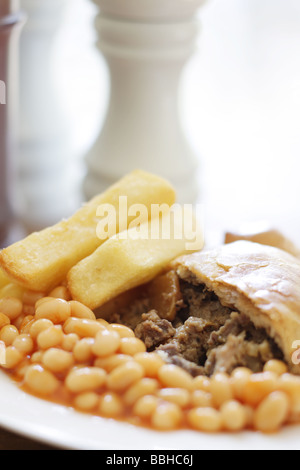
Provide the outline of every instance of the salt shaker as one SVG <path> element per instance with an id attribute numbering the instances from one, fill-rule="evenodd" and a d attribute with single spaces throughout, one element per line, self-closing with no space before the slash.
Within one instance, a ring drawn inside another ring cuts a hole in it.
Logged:
<path id="1" fill-rule="evenodd" d="M 1 0 L 0 5 L 0 247 L 6 243 L 13 217 L 13 206 L 12 202 L 13 194 L 13 167 L 16 156 L 17 145 L 18 111 L 18 39 L 21 27 L 24 20 L 24 16 L 20 10 L 18 0 Z"/>
<path id="2" fill-rule="evenodd" d="M 196 13 L 205 0 L 93 0 L 100 9 L 95 22 L 98 35 L 98 46 L 108 65 L 110 76 L 110 98 L 106 118 L 96 141 L 86 156 L 88 171 L 84 186 L 86 196 L 89 198 L 100 192 L 126 173 L 136 168 L 144 169 L 168 178 L 176 187 L 179 202 L 194 203 L 198 196 L 198 188 L 197 171 L 199 159 L 189 143 L 182 126 L 179 105 L 179 93 L 182 73 L 185 65 L 194 52 L 199 29 L 198 19 Z"/>

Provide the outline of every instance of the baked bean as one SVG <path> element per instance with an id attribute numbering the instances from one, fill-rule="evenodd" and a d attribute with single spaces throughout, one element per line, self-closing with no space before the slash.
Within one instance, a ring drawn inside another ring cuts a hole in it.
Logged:
<path id="1" fill-rule="evenodd" d="M 132 356 L 121 354 L 113 354 L 113 355 L 105 357 L 100 357 L 96 358 L 94 362 L 94 366 L 99 367 L 104 369 L 108 372 L 110 372 L 117 367 L 129 361 L 133 360 Z"/>
<path id="2" fill-rule="evenodd" d="M 60 387 L 60 383 L 56 377 L 49 371 L 45 369 L 40 364 L 36 364 L 29 366 L 26 372 L 24 379 L 26 385 L 34 392 L 43 395 L 51 395 Z"/>
<path id="3" fill-rule="evenodd" d="M 188 421 L 189 423 L 194 429 L 207 432 L 213 432 L 213 433 L 221 431 L 222 427 L 222 420 L 220 412 L 219 412 L 213 408 L 210 407 L 206 408 L 195 408 L 189 411 L 187 415 Z"/>
<path id="4" fill-rule="evenodd" d="M 20 381 L 20 379 L 24 379 L 26 373 L 30 364 L 27 360 L 23 360 L 14 370 L 14 376 L 16 376 Z"/>
<path id="5" fill-rule="evenodd" d="M 70 372 L 81 369 L 89 367 L 87 364 L 75 364 L 69 372 Z"/>
<path id="6" fill-rule="evenodd" d="M 291 408 L 292 414 L 296 415 L 300 413 L 300 377 L 292 375 L 287 373 L 282 375 L 279 379 L 277 389 L 284 392 L 289 396 L 291 403 Z"/>
<path id="7" fill-rule="evenodd" d="M 127 390 L 124 395 L 124 403 L 129 406 L 131 406 L 141 397 L 147 395 L 154 394 L 157 390 L 159 385 L 157 381 L 155 379 L 147 378 L 142 378 L 142 379 L 135 383 L 130 387 Z"/>
<path id="8" fill-rule="evenodd" d="M 26 355 L 32 352 L 32 351 L 34 347 L 34 343 L 30 335 L 26 334 L 22 334 L 17 336 L 13 342 L 13 346 L 17 349 L 23 354 Z"/>
<path id="9" fill-rule="evenodd" d="M 8 324 L 2 328 L 0 332 L 0 340 L 4 342 L 6 346 L 10 346 L 18 335 L 19 335 L 18 329 L 13 325 Z"/>
<path id="10" fill-rule="evenodd" d="M 108 356 L 114 353 L 118 350 L 120 343 L 120 337 L 117 332 L 110 330 L 104 329 L 99 331 L 96 335 L 94 343 L 92 347 L 92 351 L 96 356 L 103 357 Z"/>
<path id="11" fill-rule="evenodd" d="M 190 392 L 183 388 L 163 388 L 158 391 L 157 396 L 165 401 L 167 401 L 175 404 L 181 407 L 182 408 L 184 408 L 188 406 L 190 402 Z"/>
<path id="12" fill-rule="evenodd" d="M 0 299 L 9 298 L 15 298 L 20 300 L 21 302 L 24 294 L 24 288 L 16 284 L 10 283 L 3 287 L 0 291 Z"/>
<path id="13" fill-rule="evenodd" d="M 74 357 L 76 361 L 81 362 L 87 362 L 93 359 L 94 357 L 93 348 L 94 342 L 94 338 L 83 338 L 77 342 L 74 347 L 73 352 Z"/>
<path id="14" fill-rule="evenodd" d="M 71 317 L 82 318 L 93 320 L 96 320 L 96 317 L 93 311 L 86 306 L 81 303 L 77 301 L 70 301 L 69 303 L 71 307 Z"/>
<path id="15" fill-rule="evenodd" d="M 110 323 L 104 319 L 102 318 L 97 318 L 96 321 L 103 326 L 107 328 L 108 327 L 110 327 Z"/>
<path id="16" fill-rule="evenodd" d="M 210 392 L 210 379 L 204 376 L 198 376 L 193 379 L 193 386 L 194 390 L 201 390 L 206 392 Z"/>
<path id="17" fill-rule="evenodd" d="M 153 414 L 158 405 L 159 401 L 159 400 L 156 396 L 150 395 L 146 395 L 137 400 L 133 408 L 133 414 L 143 419 L 147 419 L 151 417 Z"/>
<path id="18" fill-rule="evenodd" d="M 65 371 L 71 368 L 74 363 L 74 359 L 71 353 L 58 348 L 50 348 L 43 353 L 42 359 L 42 363 L 46 368 L 52 372 L 56 373 L 60 373 Z"/>
<path id="19" fill-rule="evenodd" d="M 188 390 L 193 390 L 193 380 L 191 375 L 178 366 L 169 364 L 165 364 L 159 369 L 158 373 L 158 377 L 162 384 L 167 387 L 181 388 L 184 387 Z"/>
<path id="20" fill-rule="evenodd" d="M 31 290 L 26 290 L 23 295 L 22 301 L 23 299 L 23 304 L 27 306 L 35 306 L 35 305 L 40 299 L 44 298 L 44 294 L 40 292 L 30 291 Z"/>
<path id="21" fill-rule="evenodd" d="M 74 398 L 74 404 L 75 408 L 76 408 L 83 411 L 90 411 L 94 409 L 98 406 L 99 400 L 99 396 L 97 393 L 93 392 L 87 392 L 79 394 Z"/>
<path id="22" fill-rule="evenodd" d="M 277 391 L 272 393 L 262 401 L 254 413 L 254 426 L 257 430 L 268 433 L 277 431 L 284 423 L 287 420 L 290 407 L 289 397 L 283 392 Z"/>
<path id="23" fill-rule="evenodd" d="M 167 402 L 159 403 L 155 409 L 151 418 L 151 422 L 154 428 L 161 430 L 172 430 L 178 428 L 182 421 L 183 415 L 182 411 L 179 406 L 173 403 Z"/>
<path id="24" fill-rule="evenodd" d="M 81 393 L 90 391 L 94 391 L 98 389 L 103 386 L 106 380 L 106 372 L 102 369 L 94 367 L 84 367 L 82 368 L 76 368 L 70 371 L 66 378 L 65 383 L 66 386 L 69 391 L 75 393 Z"/>
<path id="25" fill-rule="evenodd" d="M 248 422 L 248 412 L 242 404 L 235 400 L 231 400 L 223 404 L 220 409 L 221 417 L 222 421 L 224 425 L 227 430 L 236 432 L 241 430 L 245 428 Z"/>
<path id="26" fill-rule="evenodd" d="M 111 417 L 111 418 L 120 416 L 123 412 L 124 408 L 124 406 L 121 399 L 117 394 L 113 393 L 107 392 L 100 397 L 99 406 L 99 410 L 102 415 L 106 417 Z"/>
<path id="27" fill-rule="evenodd" d="M 211 393 L 207 392 L 203 390 L 194 390 L 191 395 L 191 402 L 193 407 L 205 407 L 205 408 L 214 406 L 213 405 L 213 399 Z"/>
<path id="28" fill-rule="evenodd" d="M 135 337 L 133 330 L 123 325 L 119 324 L 111 324 L 110 323 L 109 328 L 118 333 L 119 337 L 122 338 L 126 338 Z"/>
<path id="29" fill-rule="evenodd" d="M 20 329 L 22 324 L 25 317 L 25 314 L 22 313 L 22 314 L 18 316 L 15 320 L 12 320 L 12 324 L 18 328 L 19 331 Z"/>
<path id="30" fill-rule="evenodd" d="M 13 297 L 9 297 L 1 299 L 0 300 L 0 312 L 6 315 L 10 320 L 11 321 L 15 320 L 21 315 L 23 307 L 23 304 L 20 299 Z"/>
<path id="31" fill-rule="evenodd" d="M 22 353 L 16 348 L 14 346 L 10 346 L 6 348 L 5 362 L 2 366 L 7 369 L 13 369 L 18 365 L 20 364 L 24 357 Z"/>
<path id="32" fill-rule="evenodd" d="M 230 379 L 228 375 L 223 373 L 219 373 L 212 377 L 210 385 L 210 389 L 214 405 L 218 408 L 225 402 L 231 400 L 233 396 Z"/>
<path id="33" fill-rule="evenodd" d="M 10 318 L 6 315 L 5 314 L 0 312 L 0 329 L 10 324 Z"/>
<path id="34" fill-rule="evenodd" d="M 243 397 L 250 378 L 252 374 L 251 370 L 247 368 L 244 368 L 240 367 L 242 368 L 237 368 L 232 372 L 231 379 L 231 385 L 234 397 L 237 399 L 241 400 Z"/>
<path id="35" fill-rule="evenodd" d="M 30 329 L 35 320 L 34 321 L 34 316 L 30 315 L 26 315 L 23 320 L 20 326 L 19 330 L 20 334 L 30 334 Z"/>
<path id="36" fill-rule="evenodd" d="M 129 361 L 115 368 L 108 376 L 107 381 L 107 385 L 110 390 L 115 391 L 124 391 L 130 386 L 134 383 L 141 379 L 144 375 L 144 371 L 143 367 L 139 364 L 133 361 Z"/>
<path id="37" fill-rule="evenodd" d="M 74 333 L 72 333 L 64 335 L 61 345 L 62 349 L 63 349 L 70 352 L 73 351 L 74 348 L 77 343 L 80 339 L 78 335 Z"/>
<path id="38" fill-rule="evenodd" d="M 243 394 L 242 399 L 245 403 L 251 406 L 256 406 L 267 396 L 277 388 L 278 380 L 278 376 L 271 372 L 264 372 L 262 373 L 252 374 L 249 379 L 246 386 Z"/>
<path id="39" fill-rule="evenodd" d="M 43 297 L 39 299 L 38 299 L 35 304 L 35 307 L 36 309 L 41 306 L 41 305 L 50 301 L 53 301 L 53 297 Z"/>
<path id="40" fill-rule="evenodd" d="M 36 319 L 40 319 L 45 318 L 51 320 L 55 324 L 60 324 L 66 321 L 71 315 L 71 308 L 68 302 L 62 299 L 54 298 L 53 299 L 43 303 L 37 307 L 35 315 Z"/>
<path id="41" fill-rule="evenodd" d="M 144 343 L 139 339 L 135 337 L 123 337 L 122 339 L 121 337 L 119 349 L 120 353 L 129 355 L 133 356 L 141 352 L 146 352 L 146 347 Z"/>
<path id="42" fill-rule="evenodd" d="M 32 363 L 40 363 L 41 365 L 42 361 L 42 360 L 44 353 L 43 351 L 37 351 L 32 354 L 30 359 Z"/>
<path id="43" fill-rule="evenodd" d="M 64 301 L 69 301 L 71 298 L 71 296 L 68 290 L 65 286 L 59 286 L 55 288 L 49 293 L 49 297 L 51 297 L 66 300 Z"/>
<path id="44" fill-rule="evenodd" d="M 98 322 L 93 320 L 82 318 L 78 318 L 72 317 L 66 321 L 63 327 L 65 333 L 67 334 L 76 333 L 80 338 L 87 337 L 95 337 L 97 333 L 105 328 L 105 327 Z"/>
<path id="45" fill-rule="evenodd" d="M 272 372 L 280 376 L 288 372 L 288 368 L 286 364 L 284 362 L 277 360 L 270 360 L 265 364 L 264 369 L 265 372 Z"/>
<path id="46" fill-rule="evenodd" d="M 36 339 L 39 334 L 43 331 L 53 326 L 53 322 L 47 319 L 39 319 L 41 320 L 36 320 L 31 324 L 30 328 L 29 333 L 33 339 Z"/>
<path id="47" fill-rule="evenodd" d="M 58 346 L 62 343 L 64 337 L 63 332 L 61 326 L 56 325 L 44 330 L 38 334 L 37 338 L 37 342 L 38 346 L 42 349 L 47 349 Z"/>
<path id="48" fill-rule="evenodd" d="M 159 369 L 165 364 L 165 363 L 161 357 L 156 353 L 141 352 L 134 355 L 134 360 L 140 364 L 144 369 L 147 376 L 153 378 L 157 377 Z"/>

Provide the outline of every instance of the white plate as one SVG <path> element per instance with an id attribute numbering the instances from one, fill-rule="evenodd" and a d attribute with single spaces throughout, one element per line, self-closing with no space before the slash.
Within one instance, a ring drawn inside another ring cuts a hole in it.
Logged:
<path id="1" fill-rule="evenodd" d="M 258 449 L 291 450 L 300 449 L 300 426 L 288 427 L 278 434 L 269 436 L 248 432 L 236 434 L 223 434 L 213 435 L 190 431 L 165 432 L 161 433 L 108 419 L 104 419 L 79 413 L 70 408 L 54 404 L 34 397 L 24 392 L 4 373 L 0 371 L 0 426 L 26 437 L 63 449 L 88 450 L 193 450 L 199 449 L 216 450 L 235 450 Z"/>

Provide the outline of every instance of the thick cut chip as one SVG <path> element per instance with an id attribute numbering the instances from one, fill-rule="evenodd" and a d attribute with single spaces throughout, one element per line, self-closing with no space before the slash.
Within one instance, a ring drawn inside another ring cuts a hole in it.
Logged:
<path id="1" fill-rule="evenodd" d="M 0 289 L 1 289 L 7 285 L 10 281 L 9 279 L 2 269 L 0 269 Z"/>
<path id="2" fill-rule="evenodd" d="M 118 233 L 123 227 L 119 227 L 119 220 L 126 221 L 126 228 L 135 218 L 124 219 L 124 211 L 120 206 L 120 200 L 125 201 L 128 208 L 137 204 L 144 206 L 148 209 L 148 217 L 151 217 L 151 204 L 172 206 L 175 201 L 175 193 L 173 187 L 164 179 L 140 170 L 136 170 L 126 176 L 102 194 L 94 198 L 80 209 L 70 218 L 40 232 L 29 235 L 26 239 L 16 243 L 5 249 L 0 254 L 0 265 L 11 279 L 27 288 L 32 290 L 45 292 L 64 281 L 69 270 L 82 259 L 92 254 L 105 240 L 105 233 L 99 233 L 99 219 L 97 215 L 99 208 L 114 208 L 116 217 L 115 232 Z"/>
<path id="3" fill-rule="evenodd" d="M 110 300 L 129 290 L 149 282 L 165 269 L 172 260 L 182 254 L 201 250 L 203 246 L 203 232 L 191 210 L 189 218 L 185 216 L 183 220 L 181 211 L 170 210 L 168 214 L 159 219 L 153 219 L 148 223 L 144 223 L 140 227 L 132 228 L 109 239 L 90 256 L 81 261 L 71 269 L 68 275 L 68 286 L 73 298 L 83 303 L 93 309 L 100 307 Z M 158 220 L 160 224 L 160 229 L 158 229 Z"/>

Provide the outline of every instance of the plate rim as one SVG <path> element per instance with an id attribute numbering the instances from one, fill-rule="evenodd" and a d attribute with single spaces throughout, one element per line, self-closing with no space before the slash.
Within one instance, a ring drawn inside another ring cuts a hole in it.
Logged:
<path id="1" fill-rule="evenodd" d="M 300 425 L 293 425 L 285 428 L 277 434 L 265 435 L 252 431 L 245 431 L 238 433 L 220 433 L 214 434 L 204 433 L 187 429 L 167 432 L 162 432 L 111 419 L 95 416 L 77 411 L 71 407 L 54 403 L 48 400 L 34 396 L 22 390 L 15 381 L 13 381 L 5 371 L 0 370 L 0 426 L 8 431 L 51 447 L 68 450 L 100 450 L 104 451 L 143 450 L 149 451 L 178 450 L 246 450 L 265 449 L 300 450 L 300 441 L 299 437 Z M 81 426 L 86 435 L 81 435 L 76 426 Z M 91 431 L 99 434 L 99 441 L 95 436 L 91 437 Z M 132 446 L 128 445 L 132 437 Z"/>

